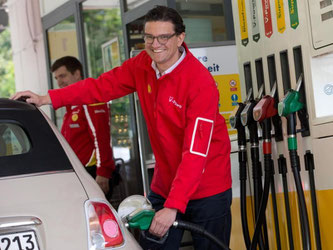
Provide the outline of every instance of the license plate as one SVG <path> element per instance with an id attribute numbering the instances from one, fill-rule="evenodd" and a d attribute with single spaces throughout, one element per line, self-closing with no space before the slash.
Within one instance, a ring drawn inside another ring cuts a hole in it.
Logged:
<path id="1" fill-rule="evenodd" d="M 39 249 L 34 231 L 25 231 L 23 232 L 4 234 L 0 235 L 0 250 L 39 250 Z"/>

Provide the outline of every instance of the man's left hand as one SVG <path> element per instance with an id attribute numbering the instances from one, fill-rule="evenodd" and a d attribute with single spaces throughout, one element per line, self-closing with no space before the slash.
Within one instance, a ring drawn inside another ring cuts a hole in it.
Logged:
<path id="1" fill-rule="evenodd" d="M 105 177 L 101 176 L 96 176 L 96 180 L 97 184 L 98 184 L 105 194 L 107 194 L 109 191 L 109 179 Z"/>
<path id="2" fill-rule="evenodd" d="M 150 233 L 159 237 L 163 237 L 172 225 L 176 218 L 177 213 L 177 209 L 169 208 L 164 208 L 156 212 L 156 213 L 151 224 L 149 231 Z"/>

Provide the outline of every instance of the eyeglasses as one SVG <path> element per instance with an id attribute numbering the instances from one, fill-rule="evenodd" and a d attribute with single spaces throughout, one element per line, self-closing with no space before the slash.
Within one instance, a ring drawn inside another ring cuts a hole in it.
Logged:
<path id="1" fill-rule="evenodd" d="M 166 44 L 170 38 L 171 38 L 177 34 L 175 33 L 171 34 L 163 34 L 158 36 L 154 36 L 149 34 L 144 34 L 143 37 L 144 41 L 149 44 L 152 44 L 153 43 L 155 38 L 156 38 L 158 42 L 162 45 Z"/>

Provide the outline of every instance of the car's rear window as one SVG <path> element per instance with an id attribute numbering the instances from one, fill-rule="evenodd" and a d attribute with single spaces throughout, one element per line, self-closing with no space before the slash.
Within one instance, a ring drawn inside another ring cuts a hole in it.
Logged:
<path id="1" fill-rule="evenodd" d="M 25 132 L 19 125 L 11 123 L 0 123 L 0 157 L 7 156 L 23 154 L 29 152 L 31 148 L 31 144 L 27 135 Z"/>
<path id="2" fill-rule="evenodd" d="M 31 105 L 26 104 L 14 103 L 16 106 L 12 107 L 3 105 L 5 107 L 0 108 L 0 178 L 5 177 L 34 174 L 41 174 L 56 173 L 60 171 L 73 171 L 72 165 L 68 157 L 56 135 L 40 111 Z"/>

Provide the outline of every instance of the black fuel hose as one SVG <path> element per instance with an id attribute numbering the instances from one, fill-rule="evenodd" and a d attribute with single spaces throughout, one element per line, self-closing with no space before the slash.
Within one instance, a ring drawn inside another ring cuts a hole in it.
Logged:
<path id="1" fill-rule="evenodd" d="M 273 171 L 271 179 L 271 187 L 272 203 L 274 220 L 275 230 L 276 239 L 277 249 L 280 250 L 281 250 L 281 240 L 279 226 L 279 220 L 277 206 L 276 192 L 275 187 L 274 173 L 274 169 L 272 166 L 272 171 Z"/>
<path id="2" fill-rule="evenodd" d="M 283 188 L 284 197 L 285 209 L 287 221 L 288 236 L 289 244 L 289 248 L 290 250 L 294 250 L 294 246 L 293 235 L 291 217 L 290 206 L 289 197 L 289 193 L 287 177 L 287 166 L 286 159 L 281 153 L 278 159 L 278 161 L 279 172 L 282 176 Z"/>
<path id="3" fill-rule="evenodd" d="M 303 191 L 301 178 L 299 170 L 300 165 L 299 164 L 299 158 L 296 150 L 290 150 L 289 154 L 290 156 L 291 165 L 293 174 L 298 198 L 300 217 L 301 222 L 303 249 L 311 249 L 310 237 L 309 224 L 304 193 Z"/>
<path id="4" fill-rule="evenodd" d="M 314 227 L 315 235 L 317 250 L 321 250 L 322 249 L 321 242 L 320 230 L 319 221 L 318 211 L 316 193 L 315 183 L 314 174 L 314 170 L 315 166 L 314 165 L 314 159 L 313 155 L 311 151 L 307 150 L 305 156 L 304 154 L 305 168 L 309 174 L 310 188 L 311 196 L 312 210 Z"/>
<path id="5" fill-rule="evenodd" d="M 259 217 L 260 203 L 262 196 L 263 192 L 262 187 L 262 169 L 259 154 L 259 146 L 258 129 L 257 122 L 253 120 L 253 117 L 251 117 L 252 121 L 248 125 L 248 129 L 249 129 L 251 149 L 250 150 L 251 154 L 252 168 L 252 174 L 254 190 L 255 215 L 255 221 Z M 262 233 L 260 233 L 259 244 L 259 249 L 261 250 L 268 249 L 268 238 L 266 218 L 264 214 L 263 223 L 263 231 L 264 235 L 262 238 Z M 265 245 L 266 242 L 266 247 Z"/>
<path id="6" fill-rule="evenodd" d="M 246 197 L 246 161 L 245 163 L 241 163 L 240 161 L 240 189 L 241 205 L 240 203 L 241 211 L 241 215 L 242 227 L 243 235 L 246 247 L 248 250 L 251 244 L 251 241 L 248 228 L 247 206 Z"/>
<path id="7" fill-rule="evenodd" d="M 267 205 L 269 193 L 270 184 L 271 180 L 271 162 L 272 160 L 270 155 L 264 155 L 265 176 L 264 187 L 263 193 L 260 205 L 259 214 L 257 218 L 256 223 L 254 234 L 252 239 L 251 248 L 249 249 L 253 250 L 257 249 L 258 240 L 259 240 L 261 232 L 261 228 L 264 222 L 265 217 L 265 213 Z"/>
<path id="8" fill-rule="evenodd" d="M 273 178 L 273 165 L 271 149 L 271 118 L 266 118 L 261 122 L 263 134 L 263 142 L 264 164 L 265 174 L 264 189 L 263 194 L 261 200 L 259 214 L 256 221 L 255 231 L 253 237 L 251 246 L 251 250 L 257 249 L 257 244 L 260 237 L 261 228 L 264 221 L 266 208 L 267 206 L 270 185 Z M 265 242 L 267 247 L 269 242 Z"/>
<path id="9" fill-rule="evenodd" d="M 217 238 L 217 237 L 210 233 L 202 227 L 198 225 L 192 223 L 179 220 L 178 220 L 173 223 L 173 227 L 190 231 L 190 232 L 199 234 L 205 237 L 213 242 L 222 249 L 225 250 L 230 250 L 230 248 L 228 247 Z"/>
<path id="10" fill-rule="evenodd" d="M 308 216 L 303 187 L 302 186 L 302 182 L 300 174 L 300 162 L 299 157 L 297 153 L 297 148 L 294 144 L 292 148 L 288 145 L 289 151 L 289 155 L 291 167 L 294 177 L 295 184 L 297 193 L 299 208 L 299 213 L 301 225 L 302 240 L 303 250 L 311 250 L 311 242 Z M 296 135 L 296 113 L 292 113 L 287 116 L 287 126 L 288 140 L 293 141 L 295 141 Z"/>
<path id="11" fill-rule="evenodd" d="M 240 200 L 241 218 L 243 235 L 246 247 L 246 249 L 249 249 L 251 242 L 248 226 L 247 208 L 246 193 L 247 168 L 247 159 L 246 142 L 246 138 L 245 125 L 241 124 L 241 120 L 240 116 L 245 106 L 243 103 L 239 103 L 239 107 L 235 115 L 233 127 L 237 129 L 237 138 L 239 150 L 238 152 L 239 168 L 240 192 Z"/>

